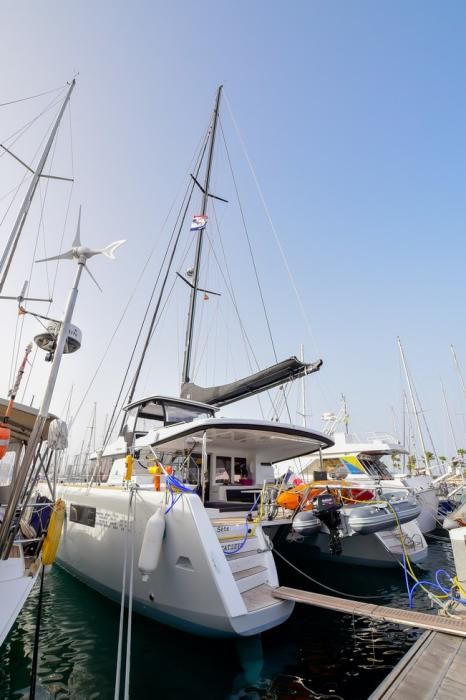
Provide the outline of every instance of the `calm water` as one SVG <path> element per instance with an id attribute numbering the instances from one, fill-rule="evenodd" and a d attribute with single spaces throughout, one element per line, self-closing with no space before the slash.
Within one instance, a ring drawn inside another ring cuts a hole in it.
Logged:
<path id="1" fill-rule="evenodd" d="M 286 624 L 257 638 L 235 642 L 203 639 L 180 633 L 135 615 L 133 621 L 131 698 L 245 700 L 364 699 L 369 695 L 417 638 L 418 633 L 385 623 L 372 622 L 300 605 Z M 45 583 L 40 644 L 39 689 L 35 698 L 47 698 L 84 700 L 113 698 L 119 618 L 119 607 L 84 586 L 55 566 Z M 383 599 L 374 602 L 408 607 L 401 570 L 390 571 L 343 566 L 337 564 L 307 563 L 300 555 L 301 550 L 295 547 L 286 551 L 288 557 L 321 581 L 348 593 L 363 595 L 383 595 Z M 28 697 L 38 589 L 37 585 L 0 652 L 0 699 Z M 451 548 L 448 539 L 429 539 L 430 555 L 424 566 L 424 577 L 441 566 L 453 571 Z M 280 579 L 283 584 L 310 589 L 312 584 L 280 564 Z M 417 609 L 430 609 L 422 591 L 415 600 Z"/>

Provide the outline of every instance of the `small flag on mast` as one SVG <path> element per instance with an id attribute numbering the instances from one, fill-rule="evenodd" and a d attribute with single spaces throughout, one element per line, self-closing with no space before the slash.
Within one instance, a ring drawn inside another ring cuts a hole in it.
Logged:
<path id="1" fill-rule="evenodd" d="M 206 215 L 195 215 L 193 217 L 190 229 L 192 232 L 200 230 L 204 228 L 205 228 L 206 224 L 207 224 L 208 216 Z"/>

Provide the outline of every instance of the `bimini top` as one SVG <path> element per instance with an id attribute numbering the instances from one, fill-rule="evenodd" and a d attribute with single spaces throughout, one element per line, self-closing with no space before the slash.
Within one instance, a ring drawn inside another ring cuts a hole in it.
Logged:
<path id="1" fill-rule="evenodd" d="M 218 409 L 214 406 L 186 399 L 161 396 L 156 395 L 144 398 L 126 405 L 122 410 L 126 413 L 136 414 L 138 420 L 160 421 L 165 425 L 170 425 L 187 422 L 206 416 L 212 417 Z"/>
<path id="2" fill-rule="evenodd" d="M 11 431 L 12 439 L 21 442 L 26 442 L 29 438 L 35 422 L 39 410 L 22 404 L 15 403 L 12 410 L 7 424 Z M 42 433 L 42 439 L 46 439 L 51 421 L 55 419 L 55 415 L 49 414 Z M 9 402 L 8 400 L 0 398 L 0 419 L 4 416 Z"/>
<path id="3" fill-rule="evenodd" d="M 164 427 L 149 432 L 136 441 L 136 446 L 140 448 L 151 444 L 156 450 L 161 449 L 182 451 L 186 449 L 192 449 L 193 444 L 201 445 L 205 433 L 209 451 L 235 450 L 252 451 L 260 456 L 260 460 L 269 463 L 273 463 L 309 454 L 332 445 L 333 441 L 330 437 L 314 430 L 276 422 L 248 419 L 214 418 L 202 418 L 186 424 L 181 424 Z"/>

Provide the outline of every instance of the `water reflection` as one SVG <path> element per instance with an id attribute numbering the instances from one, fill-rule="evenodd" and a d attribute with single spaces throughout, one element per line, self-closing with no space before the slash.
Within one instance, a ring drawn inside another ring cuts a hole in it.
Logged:
<path id="1" fill-rule="evenodd" d="M 131 673 L 131 697 L 140 699 L 158 697 L 168 700 L 179 698 L 225 700 L 314 700 L 367 698 L 418 636 L 418 632 L 387 623 L 375 622 L 300 605 L 288 622 L 262 636 L 234 641 L 208 640 L 181 633 L 138 616 L 134 616 Z M 119 614 L 119 608 L 55 567 L 47 579 L 44 592 L 39 671 L 40 687 L 36 698 L 101 700 L 113 697 Z M 292 548 L 287 554 L 298 565 L 326 584 L 352 594 L 384 596 L 375 602 L 405 607 L 408 601 L 401 570 L 382 570 L 343 566 L 333 563 L 306 562 L 300 550 Z M 37 595 L 37 589 L 29 599 L 0 653 L 0 696 L 1 700 L 27 698 L 33 649 Z M 431 539 L 428 559 L 423 564 L 424 577 L 441 566 L 453 570 L 453 562 L 449 540 Z M 283 584 L 310 589 L 310 583 L 280 563 L 280 579 Z M 416 609 L 430 610 L 430 605 L 422 591 L 415 598 Z"/>

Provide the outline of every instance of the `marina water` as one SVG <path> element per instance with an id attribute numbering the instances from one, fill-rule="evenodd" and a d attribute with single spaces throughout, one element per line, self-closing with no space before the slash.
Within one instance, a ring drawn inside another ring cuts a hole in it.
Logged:
<path id="1" fill-rule="evenodd" d="M 235 641 L 207 639 L 184 634 L 136 615 L 133 619 L 130 696 L 136 699 L 251 700 L 366 699 L 419 636 L 420 632 L 387 623 L 358 618 L 298 604 L 289 622 L 258 637 Z M 89 700 L 113 698 L 119 622 L 119 606 L 101 596 L 55 566 L 44 585 L 37 698 Z M 407 608 L 408 600 L 402 570 L 344 566 L 331 562 L 305 561 L 305 548 L 293 543 L 284 552 L 290 561 L 326 585 L 352 595 L 380 597 L 367 601 Z M 0 652 L 0 699 L 28 698 L 33 651 L 39 585 L 35 588 Z M 432 581 L 436 568 L 455 571 L 448 534 L 437 530 L 429 539 L 429 556 L 417 573 Z M 281 584 L 327 593 L 281 562 L 277 560 Z M 424 592 L 415 595 L 415 609 L 429 611 L 430 604 Z"/>

